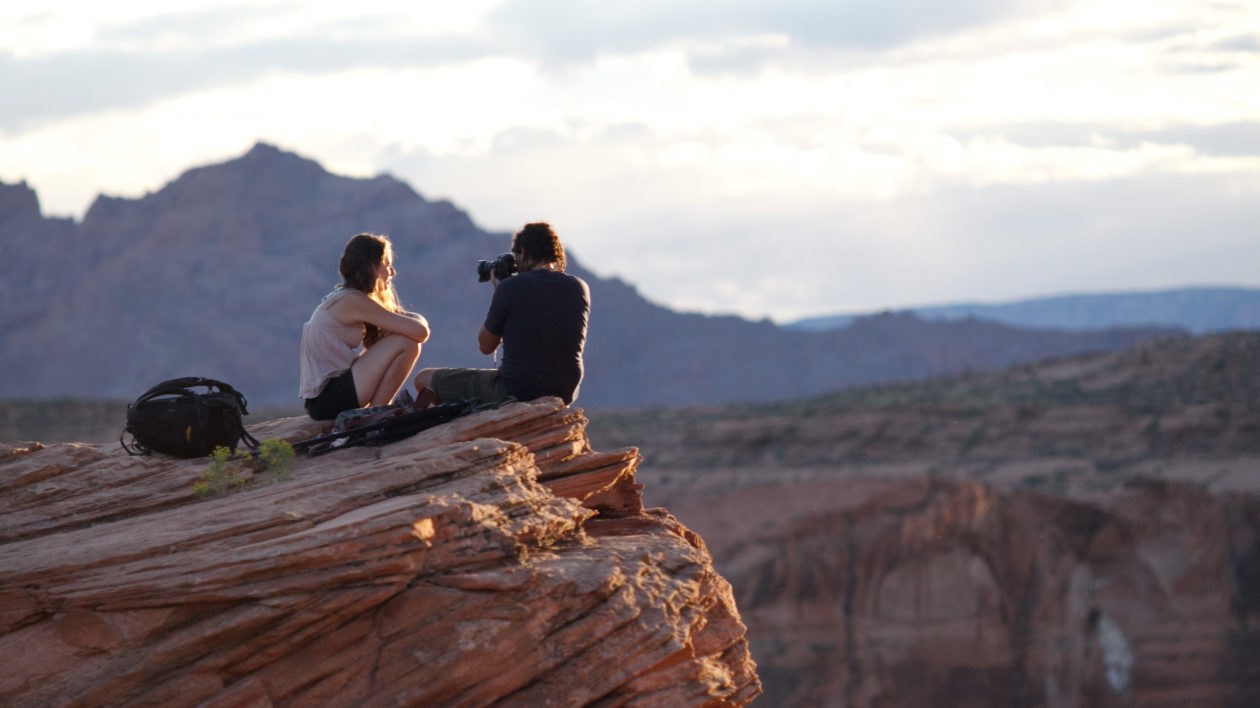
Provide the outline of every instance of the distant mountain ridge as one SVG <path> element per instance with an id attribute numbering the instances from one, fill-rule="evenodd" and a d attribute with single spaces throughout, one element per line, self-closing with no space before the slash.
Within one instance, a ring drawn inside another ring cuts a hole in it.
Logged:
<path id="1" fill-rule="evenodd" d="M 1260 329 L 1260 288 L 1230 287 L 1189 287 L 1165 290 L 1063 295 L 993 304 L 965 303 L 909 308 L 905 310 L 927 320 L 955 321 L 973 318 L 994 321 L 1018 327 L 1086 330 L 1130 326 L 1163 326 L 1183 328 L 1194 334 Z M 860 315 L 843 314 L 802 319 L 789 324 L 789 328 L 813 331 L 844 328 Z"/>
<path id="2" fill-rule="evenodd" d="M 509 234 L 485 232 L 449 201 L 428 201 L 388 174 L 360 180 L 331 174 L 313 161 L 260 142 L 240 158 L 189 170 L 156 192 L 135 200 L 101 196 L 80 222 L 42 217 L 35 193 L 25 184 L 0 185 L 0 304 L 0 399 L 76 398 L 130 400 L 162 379 L 193 374 L 222 379 L 244 391 L 252 404 L 296 406 L 298 345 L 301 326 L 319 299 L 337 282 L 336 261 L 348 237 L 363 231 L 389 234 L 395 246 L 396 283 L 404 305 L 427 316 L 434 334 L 422 353 L 420 366 L 494 366 L 494 360 L 478 354 L 474 341 L 492 291 L 475 278 L 475 262 L 506 250 Z M 1051 356 L 1120 348 L 1181 332 L 1170 328 L 1117 329 L 1082 333 L 1021 329 L 990 322 L 932 322 L 901 313 L 862 318 L 842 330 L 811 333 L 733 317 L 678 313 L 647 301 L 628 283 L 595 276 L 571 253 L 569 270 L 591 283 L 593 305 L 580 405 L 591 407 L 642 407 L 789 399 L 865 384 L 995 368 Z"/>

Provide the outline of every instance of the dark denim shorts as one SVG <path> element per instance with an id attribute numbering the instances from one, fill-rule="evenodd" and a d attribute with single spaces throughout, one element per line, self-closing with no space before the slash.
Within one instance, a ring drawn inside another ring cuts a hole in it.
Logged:
<path id="1" fill-rule="evenodd" d="M 305 399 L 305 408 L 309 416 L 316 420 L 333 420 L 341 412 L 360 407 L 352 370 L 348 370 L 342 374 L 328 381 L 318 396 L 312 399 Z"/>

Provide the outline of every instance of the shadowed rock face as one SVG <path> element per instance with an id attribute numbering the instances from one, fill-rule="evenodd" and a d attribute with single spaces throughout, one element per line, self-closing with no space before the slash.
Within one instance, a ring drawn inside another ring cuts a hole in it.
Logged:
<path id="1" fill-rule="evenodd" d="M 758 483 L 715 471 L 703 489 L 674 493 L 670 509 L 708 539 L 718 567 L 734 587 L 766 690 L 764 702 L 777 706 L 1117 706 L 1260 705 L 1260 498 L 1253 494 L 1212 494 L 1187 484 L 1145 481 L 1090 497 L 1069 498 L 992 487 L 967 481 L 856 478 L 803 481 L 791 484 Z"/>
<path id="2" fill-rule="evenodd" d="M 636 449 L 596 453 L 587 444 L 582 413 L 549 399 L 476 414 L 385 447 L 348 449 L 316 458 L 301 458 L 289 480 L 199 502 L 192 489 L 207 461 L 129 457 L 116 445 L 7 445 L 0 463 L 0 704 L 18 706 L 76 705 L 324 706 L 415 705 L 558 705 L 739 706 L 761 691 L 730 587 L 715 571 L 703 542 L 663 510 L 643 510 L 635 477 Z M 321 432 L 321 423 L 289 418 L 250 428 L 257 438 L 305 439 Z"/>
<path id="3" fill-rule="evenodd" d="M 766 692 L 760 702 L 774 706 L 1048 706 L 1260 706 L 1260 370 L 1260 333 L 1233 334 L 1152 344 L 1132 352 L 1062 359 L 1012 369 L 766 406 L 592 415 L 591 438 L 610 450 L 633 440 L 646 455 L 637 472 L 650 505 L 664 506 L 705 539 L 718 569 L 734 588 Z"/>

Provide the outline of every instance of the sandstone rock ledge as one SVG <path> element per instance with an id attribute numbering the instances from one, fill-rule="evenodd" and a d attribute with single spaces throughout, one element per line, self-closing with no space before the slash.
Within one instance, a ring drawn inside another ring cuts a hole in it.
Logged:
<path id="1" fill-rule="evenodd" d="M 640 456 L 633 447 L 603 454 L 589 450 L 582 411 L 546 399 L 476 414 L 385 447 L 349 449 L 314 458 L 301 458 L 290 480 L 202 502 L 192 489 L 208 462 L 127 456 L 117 445 L 9 445 L 0 455 L 0 706 L 182 705 L 191 706 L 551 705 L 566 706 L 740 706 L 761 692 L 730 586 L 715 570 L 703 542 L 662 509 L 643 510 L 634 474 Z M 299 440 L 320 433 L 321 425 L 305 419 L 286 419 L 251 427 L 254 436 Z"/>

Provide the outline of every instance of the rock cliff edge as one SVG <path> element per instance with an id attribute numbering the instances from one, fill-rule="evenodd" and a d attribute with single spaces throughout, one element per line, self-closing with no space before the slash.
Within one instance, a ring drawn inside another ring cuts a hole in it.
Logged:
<path id="1" fill-rule="evenodd" d="M 356 448 L 299 460 L 289 480 L 200 501 L 193 490 L 208 461 L 129 456 L 116 445 L 9 444 L 0 455 L 0 704 L 16 706 L 79 705 L 297 706 L 454 705 L 740 706 L 751 701 L 761 690 L 730 586 L 715 570 L 703 541 L 662 509 L 643 509 L 635 472 L 640 457 L 633 447 L 604 453 L 589 449 L 582 412 L 548 399 L 481 412 L 381 448 Z M 255 437 L 300 440 L 322 432 L 320 423 L 287 418 L 250 427 Z"/>

